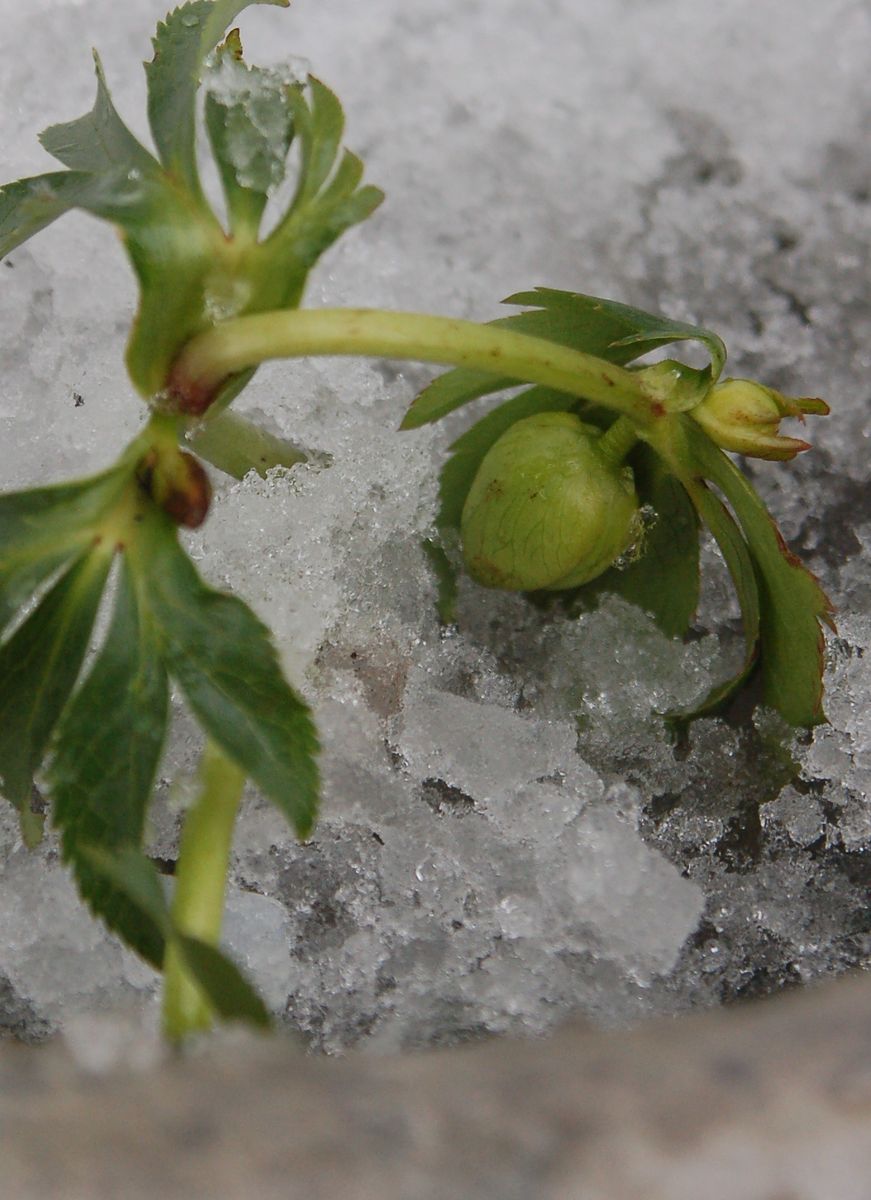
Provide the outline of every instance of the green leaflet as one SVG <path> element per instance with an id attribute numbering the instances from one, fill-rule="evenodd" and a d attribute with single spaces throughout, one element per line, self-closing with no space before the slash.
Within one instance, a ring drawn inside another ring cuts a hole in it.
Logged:
<path id="1" fill-rule="evenodd" d="M 54 822 L 61 830 L 64 859 L 72 865 L 81 894 L 93 911 L 156 968 L 163 962 L 163 938 L 151 920 L 143 922 L 141 911 L 101 873 L 96 873 L 84 849 L 102 847 L 109 852 L 141 844 L 146 812 L 163 743 L 168 715 L 168 690 L 165 670 L 158 654 L 157 637 L 147 614 L 141 608 L 127 561 L 122 560 L 112 622 L 102 648 L 87 677 L 68 705 L 55 738 L 54 755 L 48 778 L 53 799 Z"/>
<path id="2" fill-rule="evenodd" d="M 54 172 L 17 181 L 0 187 L 0 258 L 7 256 L 11 251 L 70 210 L 78 207 L 102 217 L 120 222 L 140 210 L 144 199 L 143 180 L 129 177 L 127 169 L 117 168 L 105 174 L 95 175 L 78 171 Z"/>
<path id="3" fill-rule="evenodd" d="M 143 522 L 131 551 L 134 567 L 147 582 L 147 604 L 159 632 L 162 657 L 171 675 L 177 680 L 202 727 L 284 813 L 302 837 L 310 831 L 317 809 L 318 777 L 316 764 L 317 738 L 308 708 L 284 679 L 268 631 L 241 600 L 206 587 L 178 543 L 175 527 L 155 513 Z"/>
<path id="4" fill-rule="evenodd" d="M 359 186 L 363 171 L 362 161 L 347 149 L 337 164 L 344 124 L 343 112 L 336 96 L 316 78 L 309 77 L 309 100 L 302 89 L 289 88 L 286 95 L 293 113 L 295 137 L 300 147 L 301 166 L 295 195 L 285 215 L 259 248 L 257 301 L 247 311 L 294 307 L 299 303 L 308 273 L 320 256 L 350 227 L 368 217 L 383 200 L 383 193 L 372 185 Z"/>
<path id="5" fill-rule="evenodd" d="M 678 341 L 695 340 L 702 342 L 711 356 L 711 366 L 705 370 L 705 377 L 710 383 L 718 378 L 725 361 L 726 351 L 721 339 L 710 331 L 604 299 L 546 288 L 511 295 L 503 303 L 533 306 L 530 310 L 514 316 L 496 319 L 491 324 L 558 343 L 623 366 L 659 347 Z M 400 427 L 409 430 L 435 421 L 474 399 L 515 385 L 519 381 L 459 367 L 438 377 L 414 399 Z M 700 373 L 685 369 L 696 377 Z"/>
<path id="6" fill-rule="evenodd" d="M 744 663 L 736 675 L 711 689 L 702 700 L 685 710 L 674 710 L 666 714 L 669 724 L 677 728 L 697 718 L 713 715 L 722 709 L 753 674 L 759 660 L 760 608 L 759 594 L 753 562 L 751 555 L 731 514 L 719 498 L 700 479 L 688 482 L 689 494 L 701 519 L 710 530 L 722 553 L 737 593 L 743 622 L 746 649 Z"/>
<path id="7" fill-rule="evenodd" d="M 286 7 L 290 0 L 192 0 L 173 11 L 159 24 L 153 42 L 154 58 L 145 65 L 148 94 L 148 114 L 151 131 L 161 161 L 168 171 L 183 182 L 190 194 L 198 199 L 202 197 L 196 161 L 196 97 L 205 58 L 219 42 L 223 32 L 239 13 L 253 4 L 270 4 Z"/>
<path id="8" fill-rule="evenodd" d="M 116 467 L 100 475 L 75 482 L 0 495 L 0 631 L 4 629 L 22 605 L 53 572 L 80 554 L 94 540 L 100 520 L 118 500 L 130 477 L 124 469 Z"/>
<path id="9" fill-rule="evenodd" d="M 124 896 L 137 917 L 142 928 L 150 928 L 163 945 L 170 941 L 177 945 L 192 975 L 217 1014 L 223 1019 L 244 1021 L 260 1028 L 267 1028 L 271 1023 L 268 1011 L 254 989 L 237 967 L 218 949 L 179 931 L 174 926 L 158 875 L 152 863 L 136 847 L 121 847 L 111 854 L 101 847 L 81 847 L 81 854 L 95 877 L 101 876 L 109 888 Z"/>
<path id="10" fill-rule="evenodd" d="M 233 31 L 215 53 L 214 64 L 206 85 L 205 114 L 206 127 L 224 191 L 232 232 L 243 230 L 256 238 L 269 194 L 284 179 L 286 160 L 293 136 L 293 112 L 287 96 L 288 84 L 275 72 L 246 65 L 242 60 L 242 46 L 237 29 Z"/>
<path id="11" fill-rule="evenodd" d="M 227 1021 L 242 1021 L 262 1030 L 271 1027 L 271 1019 L 265 1004 L 245 977 L 232 961 L 216 948 L 203 941 L 175 931 L 174 937 L 191 974 L 219 1017 Z"/>
<path id="12" fill-rule="evenodd" d="M 0 773 L 4 795 L 20 812 L 29 803 L 35 772 L 41 762 L 51 735 L 77 679 L 83 661 L 112 558 L 98 550 L 81 556 L 48 592 L 31 615 L 0 648 L 0 678 L 4 682 L 0 696 Z"/>
<path id="13" fill-rule="evenodd" d="M 97 83 L 97 95 L 93 109 L 87 114 L 73 121 L 48 127 L 40 136 L 40 142 L 50 154 L 70 169 L 99 174 L 120 167 L 149 174 L 159 170 L 158 163 L 129 130 L 120 117 L 112 102 L 98 54 L 94 50 L 94 58 Z"/>
<path id="14" fill-rule="evenodd" d="M 688 448 L 697 469 L 721 491 L 736 515 L 751 556 L 759 594 L 760 630 L 760 663 L 764 703 L 776 709 L 791 725 L 809 727 L 823 722 L 822 687 L 824 642 L 821 621 L 833 628 L 831 605 L 816 579 L 789 550 L 775 524 L 753 487 L 726 455 L 689 419 L 685 420 Z"/>

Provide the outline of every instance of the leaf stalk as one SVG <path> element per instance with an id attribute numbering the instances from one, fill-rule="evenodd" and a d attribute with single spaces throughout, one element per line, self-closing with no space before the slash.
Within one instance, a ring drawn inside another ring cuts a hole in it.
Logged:
<path id="1" fill-rule="evenodd" d="M 199 771 L 199 793 L 185 820 L 176 870 L 174 895 L 171 910 L 174 927 L 210 945 L 217 945 L 222 924 L 227 876 L 233 831 L 246 776 L 212 741 L 206 741 Z M 164 965 L 163 1024 L 165 1035 L 175 1043 L 194 1033 L 207 1030 L 213 1024 L 214 1014 L 212 1008 L 190 975 L 177 947 L 169 944 Z"/>

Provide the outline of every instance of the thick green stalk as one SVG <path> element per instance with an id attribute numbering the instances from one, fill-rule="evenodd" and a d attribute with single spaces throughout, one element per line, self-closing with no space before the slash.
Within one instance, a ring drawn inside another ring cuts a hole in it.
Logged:
<path id="1" fill-rule="evenodd" d="M 242 479 L 252 469 L 263 477 L 269 469 L 277 466 L 288 467 L 307 461 L 307 455 L 300 447 L 263 429 L 251 421 L 234 412 L 222 411 L 213 417 L 209 416 L 187 432 L 186 440 L 191 449 L 218 469 L 235 478 Z"/>
<path id="2" fill-rule="evenodd" d="M 656 419 L 655 404 L 638 375 L 601 359 L 539 338 L 473 322 L 422 314 L 366 309 L 310 309 L 269 312 L 228 320 L 190 340 L 174 365 L 170 389 L 187 411 L 204 411 L 225 378 L 268 359 L 317 355 L 369 356 L 397 358 L 466 367 L 549 387 L 599 403 L 633 419 L 640 426 L 650 426 Z"/>
<path id="3" fill-rule="evenodd" d="M 199 772 L 199 793 L 185 820 L 176 872 L 172 911 L 173 924 L 177 929 L 212 945 L 218 943 L 223 915 L 226 881 L 234 825 L 246 777 L 212 742 L 206 742 Z M 212 1009 L 188 973 L 176 946 L 167 946 L 164 970 L 163 1022 L 166 1035 L 174 1042 L 210 1027 L 213 1021 Z"/>

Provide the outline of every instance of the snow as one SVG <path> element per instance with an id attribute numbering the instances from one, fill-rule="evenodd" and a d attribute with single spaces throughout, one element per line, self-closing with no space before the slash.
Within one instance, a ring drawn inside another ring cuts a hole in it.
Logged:
<path id="1" fill-rule="evenodd" d="M 717 555 L 705 549 L 706 588 L 693 640 L 666 640 L 647 617 L 614 598 L 574 622 L 530 609 L 522 599 L 461 584 L 459 628 L 445 636 L 435 619 L 434 582 L 419 544 L 432 525 L 437 465 L 463 414 L 434 429 L 398 434 L 403 409 L 431 372 L 414 364 L 320 360 L 264 367 L 236 407 L 321 455 L 311 464 L 239 482 L 217 477 L 213 515 L 187 543 L 206 577 L 243 595 L 273 628 L 288 673 L 314 705 L 325 747 L 323 817 L 310 843 L 299 845 L 276 811 L 251 793 L 239 822 L 225 940 L 288 1025 L 325 1050 L 431 1044 L 502 1032 L 541 1032 L 575 1011 L 608 1025 L 754 995 L 869 962 L 871 577 L 868 475 L 871 320 L 867 62 L 871 14 L 862 0 L 699 3 L 627 0 L 450 0 L 438 5 L 298 1 L 290 12 L 264 6 L 240 19 L 248 60 L 277 67 L 302 55 L 341 98 L 348 116 L 347 140 L 389 198 L 376 216 L 330 251 L 308 289 L 310 305 L 377 305 L 491 319 L 502 296 L 540 283 L 610 296 L 717 328 L 731 347 L 730 370 L 796 395 L 825 395 L 834 415 L 806 427 L 816 449 L 791 465 L 755 464 L 750 471 L 791 541 L 830 592 L 840 615 L 827 671 L 829 725 L 798 737 L 762 710 L 739 726 L 699 721 L 684 749 L 670 744 L 657 713 L 701 694 L 741 656 L 735 607 Z M 144 414 L 123 373 L 122 350 L 136 295 L 120 246 L 97 221 L 69 215 L 0 265 L 0 478 L 7 489 L 97 469 L 137 430 Z M 91 921 L 58 863 L 55 841 L 28 855 L 7 818 L 0 831 L 0 1026 L 33 1038 L 101 1011 L 153 1013 L 156 978 Z M 7 54 L 0 80 L 0 178 L 50 169 L 34 134 L 91 106 L 90 43 L 98 45 L 118 108 L 145 137 L 141 60 L 163 6 L 151 1 L 0 0 Z M 198 739 L 179 710 L 152 817 L 153 852 L 171 860 Z"/>

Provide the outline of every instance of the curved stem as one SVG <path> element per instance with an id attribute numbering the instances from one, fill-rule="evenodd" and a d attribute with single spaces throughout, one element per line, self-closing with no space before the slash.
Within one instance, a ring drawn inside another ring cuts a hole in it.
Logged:
<path id="1" fill-rule="evenodd" d="M 199 793 L 185 820 L 176 871 L 172 911 L 173 925 L 182 932 L 213 945 L 218 941 L 223 915 L 226 880 L 234 825 L 246 777 L 244 773 L 222 753 L 214 743 L 207 741 L 203 752 L 199 774 Z M 192 1033 L 210 1028 L 213 1018 L 212 1009 L 188 973 L 176 948 L 171 943 L 167 948 L 164 969 L 163 1024 L 167 1038 L 178 1041 Z"/>
<path id="2" fill-rule="evenodd" d="M 639 439 L 638 429 L 632 421 L 625 417 L 619 417 L 600 437 L 597 444 L 598 451 L 603 455 L 615 466 L 619 465 Z"/>
<path id="3" fill-rule="evenodd" d="M 389 357 L 467 367 L 523 382 L 537 383 L 608 406 L 645 427 L 656 421 L 652 401 L 638 375 L 601 359 L 540 338 L 474 322 L 422 314 L 366 309 L 310 309 L 269 312 L 229 320 L 191 339 L 175 363 L 169 387 L 185 411 L 203 411 L 223 381 L 234 373 L 272 358 L 326 355 Z"/>

